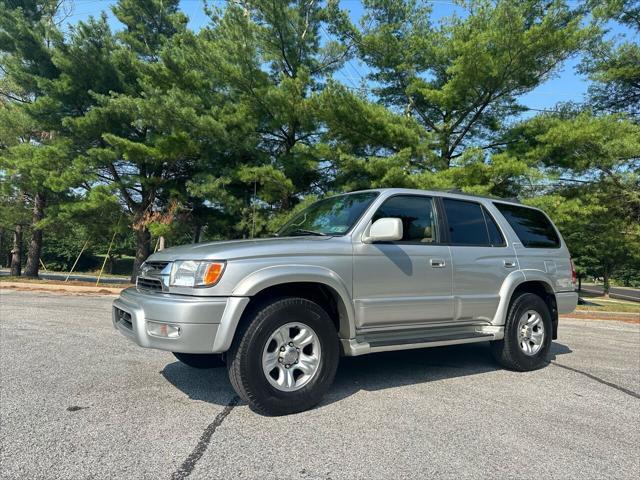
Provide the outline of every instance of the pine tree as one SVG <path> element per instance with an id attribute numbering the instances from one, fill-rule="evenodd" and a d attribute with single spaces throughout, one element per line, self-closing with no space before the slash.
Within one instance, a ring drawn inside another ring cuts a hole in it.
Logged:
<path id="1" fill-rule="evenodd" d="M 590 28 L 581 26 L 583 15 L 580 10 L 570 10 L 563 1 L 544 2 L 534 1 L 519 2 L 505 1 L 471 0 L 461 3 L 466 15 L 446 17 L 436 26 L 430 20 L 431 9 L 428 2 L 416 0 L 367 0 L 360 28 L 342 20 L 337 28 L 346 42 L 355 43 L 360 59 L 371 69 L 372 95 L 394 111 L 413 117 L 435 136 L 437 156 L 430 167 L 439 171 L 454 166 L 470 147 L 490 151 L 502 144 L 500 136 L 506 120 L 522 112 L 518 98 L 535 88 L 551 76 L 566 59 L 580 49 L 593 34 Z"/>
<path id="2" fill-rule="evenodd" d="M 610 113 L 626 113 L 635 119 L 636 123 L 640 122 L 640 46 L 638 42 L 625 39 L 618 43 L 614 40 L 606 40 L 600 37 L 591 47 L 580 66 L 580 71 L 588 75 L 594 83 L 589 87 L 589 103 L 591 108 L 599 112 Z M 637 35 L 640 33 L 640 0 L 601 0 L 591 2 L 594 17 L 603 23 L 614 21 L 628 28 Z"/>
<path id="3" fill-rule="evenodd" d="M 59 72 L 53 61 L 53 55 L 62 38 L 55 21 L 60 6 L 59 2 L 50 0 L 26 1 L 0 1 L 0 68 L 3 73 L 0 90 L 0 116 L 4 121 L 2 148 L 0 152 L 0 167 L 5 173 L 2 180 L 11 182 L 22 193 L 18 196 L 30 203 L 32 211 L 30 240 L 24 275 L 38 277 L 43 238 L 41 223 L 44 217 L 47 200 L 51 198 L 58 182 L 59 167 L 66 157 L 66 142 L 58 138 L 54 113 L 43 89 L 45 83 L 57 77 Z M 21 257 L 20 241 L 16 241 L 15 252 L 12 271 L 18 274 Z M 22 225 L 16 225 L 16 237 L 22 236 Z"/>
<path id="4" fill-rule="evenodd" d="M 304 196 L 326 191 L 330 177 L 323 169 L 326 165 L 321 146 L 324 125 L 319 117 L 320 97 L 332 72 L 340 68 L 348 54 L 347 48 L 336 41 L 322 41 L 328 11 L 317 2 L 301 1 L 283 2 L 254 1 L 229 3 L 223 11 L 211 11 L 213 27 L 204 33 L 213 76 L 225 79 L 234 102 L 243 107 L 254 125 L 249 139 L 253 142 L 253 149 L 240 152 L 226 168 L 218 169 L 216 160 L 191 182 L 191 191 L 214 203 L 223 203 L 240 221 L 235 227 L 236 235 L 253 236 L 266 231 L 272 217 L 290 209 Z"/>
<path id="5" fill-rule="evenodd" d="M 176 150 L 168 147 L 172 140 L 165 138 L 145 121 L 146 101 L 143 80 L 160 60 L 161 52 L 173 36 L 185 31 L 186 17 L 178 11 L 178 1 L 156 0 L 135 1 L 121 0 L 113 8 L 113 12 L 124 26 L 123 30 L 114 35 L 109 29 L 104 18 L 80 25 L 70 47 L 59 60 L 70 83 L 81 96 L 85 79 L 91 92 L 85 98 L 88 104 L 77 112 L 70 112 L 66 124 L 75 142 L 84 148 L 76 159 L 78 164 L 87 166 L 95 175 L 95 179 L 112 187 L 118 194 L 125 208 L 136 237 L 136 246 L 133 279 L 141 264 L 151 252 L 150 235 L 147 219 L 157 205 L 165 184 L 184 173 L 180 157 L 175 158 Z M 93 72 L 86 64 L 80 70 L 77 56 L 93 54 L 89 62 L 97 69 Z M 73 96 L 74 88 L 66 92 Z M 94 76 L 87 79 L 87 72 Z M 60 90 L 65 92 L 65 83 Z"/>

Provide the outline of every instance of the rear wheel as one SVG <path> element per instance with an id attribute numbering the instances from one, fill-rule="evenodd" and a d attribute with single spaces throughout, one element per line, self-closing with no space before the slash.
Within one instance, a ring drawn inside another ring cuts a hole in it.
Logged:
<path id="1" fill-rule="evenodd" d="M 533 293 L 523 293 L 514 299 L 510 307 L 505 325 L 505 335 L 503 340 L 491 342 L 491 348 L 494 358 L 503 366 L 511 370 L 528 371 L 540 368 L 547 364 L 547 355 L 550 347 L 552 334 L 552 324 L 550 312 L 544 300 Z"/>
<path id="2" fill-rule="evenodd" d="M 173 352 L 173 355 L 182 363 L 188 366 L 199 369 L 216 368 L 221 367 L 225 365 L 221 354 L 191 354 L 187 353 Z"/>
<path id="3" fill-rule="evenodd" d="M 270 415 L 283 415 L 307 410 L 318 403 L 333 381 L 338 364 L 339 350 L 337 333 L 332 321 L 324 309 L 314 302 L 303 298 L 289 297 L 276 300 L 253 311 L 228 353 L 228 369 L 231 382 L 238 395 L 257 412 Z"/>

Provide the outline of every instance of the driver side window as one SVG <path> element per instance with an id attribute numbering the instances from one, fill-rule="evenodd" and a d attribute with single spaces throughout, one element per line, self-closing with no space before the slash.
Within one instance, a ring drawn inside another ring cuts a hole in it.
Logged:
<path id="1" fill-rule="evenodd" d="M 390 198 L 383 203 L 377 210 L 372 219 L 373 222 L 381 218 L 397 218 L 401 219 L 403 227 L 403 239 L 399 242 L 406 243 L 420 243 L 425 244 L 438 242 L 438 234 L 436 214 L 432 197 L 413 195 L 399 195 Z"/>

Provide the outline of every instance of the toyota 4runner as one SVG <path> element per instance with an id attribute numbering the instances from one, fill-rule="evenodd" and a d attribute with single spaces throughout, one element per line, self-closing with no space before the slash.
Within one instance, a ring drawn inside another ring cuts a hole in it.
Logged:
<path id="1" fill-rule="evenodd" d="M 189 367 L 202 368 L 226 365 L 233 388 L 253 409 L 263 414 L 281 415 L 306 410 L 318 403 L 333 381 L 340 355 L 353 356 L 385 351 L 489 341 L 493 355 L 500 364 L 512 370 L 527 371 L 544 367 L 552 339 L 557 338 L 558 314 L 573 312 L 576 305 L 575 270 L 561 235 L 542 211 L 511 201 L 451 193 L 401 189 L 366 190 L 330 197 L 314 203 L 283 226 L 274 238 L 204 243 L 171 248 L 154 253 L 142 266 L 135 287 L 125 289 L 113 305 L 113 323 L 116 329 L 140 346 L 170 351 Z"/>

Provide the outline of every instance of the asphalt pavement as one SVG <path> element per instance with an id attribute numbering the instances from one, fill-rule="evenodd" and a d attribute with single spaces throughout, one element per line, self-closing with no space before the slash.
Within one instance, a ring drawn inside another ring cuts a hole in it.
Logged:
<path id="1" fill-rule="evenodd" d="M 547 368 L 527 373 L 506 372 L 495 365 L 485 344 L 405 351 L 342 359 L 335 384 L 320 406 L 310 411 L 286 417 L 272 418 L 257 415 L 235 397 L 224 369 L 195 370 L 178 363 L 170 353 L 143 349 L 127 341 L 111 327 L 110 298 L 13 291 L 0 289 L 0 478 L 130 479 L 233 478 L 261 479 L 506 478 L 636 478 L 640 477 L 640 325 L 609 321 L 563 320 Z"/>

